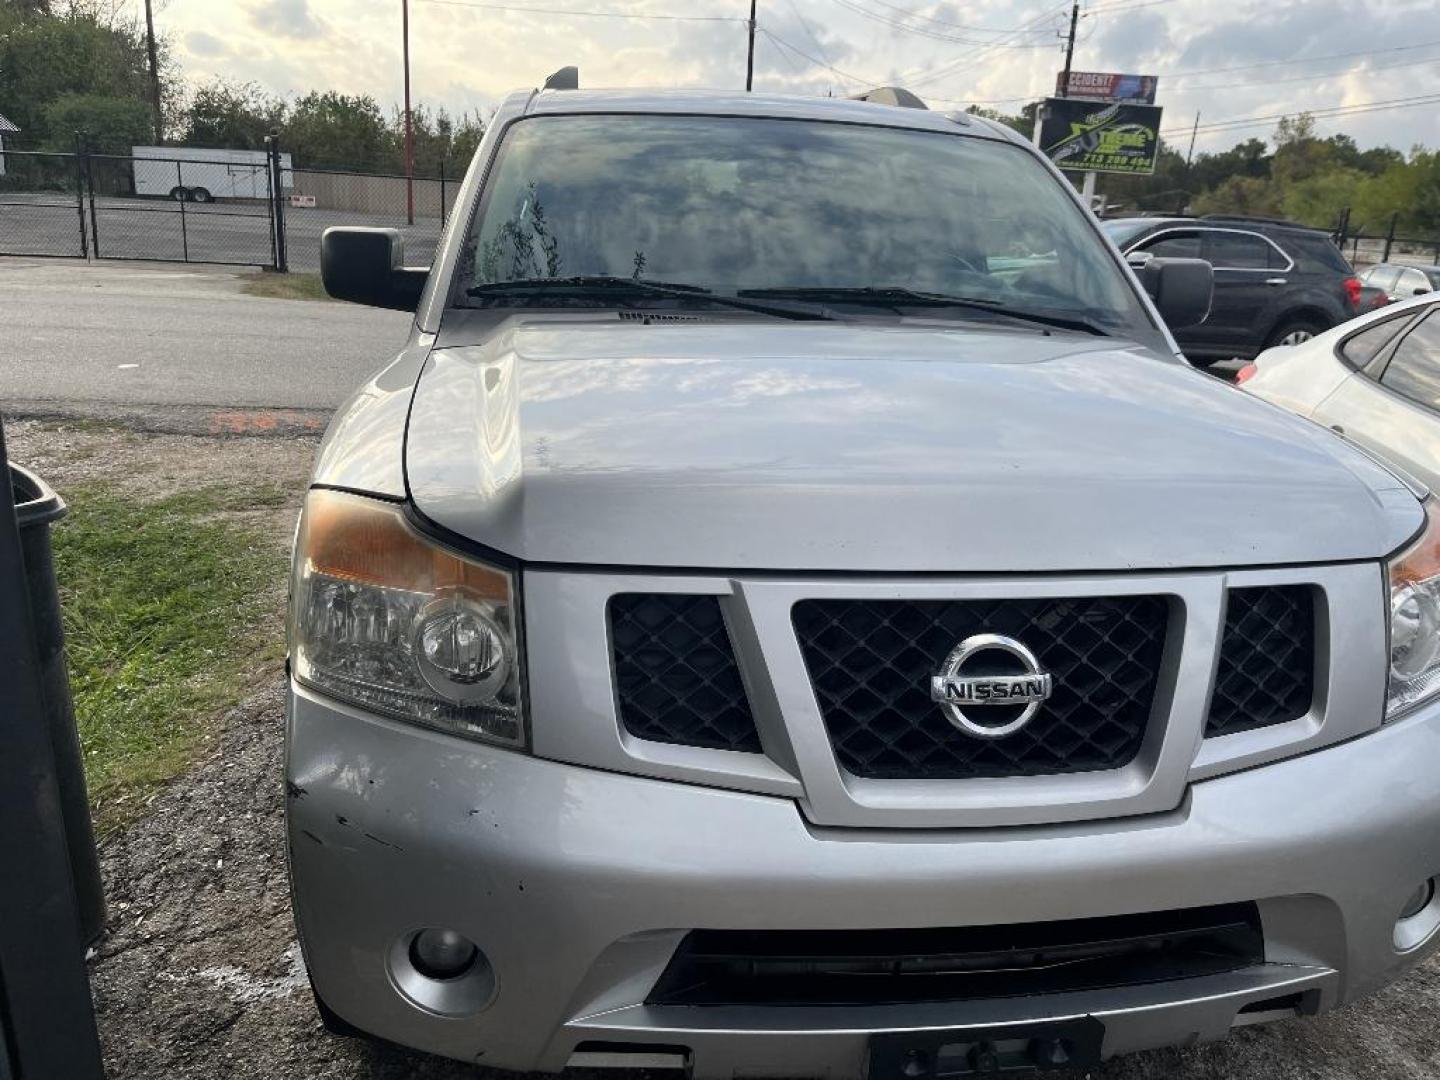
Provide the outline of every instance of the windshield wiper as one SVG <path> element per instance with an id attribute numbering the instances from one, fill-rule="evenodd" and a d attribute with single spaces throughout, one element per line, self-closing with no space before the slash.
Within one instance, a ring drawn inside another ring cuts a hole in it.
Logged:
<path id="1" fill-rule="evenodd" d="M 767 303 L 726 294 L 717 294 L 702 286 L 611 275 L 578 275 L 568 277 L 525 279 L 478 284 L 467 288 L 466 295 L 473 298 L 502 297 L 535 297 L 567 292 L 573 295 L 613 294 L 654 295 L 713 304 L 798 320 L 830 320 L 835 317 L 823 308 L 814 306 L 798 307 Z"/>
<path id="2" fill-rule="evenodd" d="M 958 296 L 899 287 L 881 286 L 853 287 L 799 286 L 740 290 L 737 295 L 745 297 L 767 297 L 824 300 L 835 302 L 879 305 L 897 309 L 904 306 L 973 308 L 1015 320 L 1108 337 L 1111 332 L 1096 322 L 1077 316 L 1068 316 L 1011 307 L 1003 302 L 985 298 Z"/>

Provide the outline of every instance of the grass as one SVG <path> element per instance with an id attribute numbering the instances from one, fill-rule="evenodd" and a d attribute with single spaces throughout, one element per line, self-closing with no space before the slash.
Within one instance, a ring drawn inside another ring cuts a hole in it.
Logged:
<path id="1" fill-rule="evenodd" d="M 279 273 L 263 271 L 246 275 L 242 279 L 242 291 L 250 295 L 283 299 L 316 300 L 330 300 L 317 273 Z"/>
<path id="2" fill-rule="evenodd" d="M 285 560 L 272 530 L 232 515 L 239 511 L 281 505 L 285 496 L 278 488 L 214 487 L 182 492 L 146 503 L 99 486 L 67 490 L 71 512 L 54 531 L 56 568 L 61 587 L 70 675 L 91 800 L 101 832 L 110 831 L 127 819 L 147 789 L 177 774 L 188 763 L 214 712 L 239 700 L 256 664 L 278 652 L 258 629 L 274 609 Z"/>

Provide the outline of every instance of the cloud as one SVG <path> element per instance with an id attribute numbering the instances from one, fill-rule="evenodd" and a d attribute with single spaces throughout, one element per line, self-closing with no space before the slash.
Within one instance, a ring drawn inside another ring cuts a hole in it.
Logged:
<path id="1" fill-rule="evenodd" d="M 1111 69 L 1144 74 L 1149 72 L 1141 70 L 1154 58 L 1166 55 L 1171 49 L 1171 40 L 1166 19 L 1155 12 L 1142 12 L 1127 18 L 1115 20 L 1103 25 L 1096 41 L 1100 54 L 1106 58 L 1106 71 Z"/>
<path id="2" fill-rule="evenodd" d="M 264 0 L 250 9 L 250 19 L 259 30 L 282 37 L 303 39 L 319 37 L 325 30 L 324 25 L 311 13 L 307 0 Z"/>
<path id="3" fill-rule="evenodd" d="M 214 58 L 228 55 L 230 50 L 226 43 L 214 35 L 202 30 L 196 30 L 187 34 L 184 39 L 184 44 L 188 52 L 197 57 Z"/>
<path id="4" fill-rule="evenodd" d="M 1409 96 L 1440 72 L 1435 48 L 1315 61 L 1317 56 L 1411 46 L 1436 0 L 1392 0 L 1357 19 L 1343 0 L 1176 0 L 1132 10 L 1098 1 L 1085 5 L 1074 60 L 1077 70 L 1157 72 L 1167 128 L 1188 128 L 1198 108 L 1204 123 Z M 533 87 L 562 64 L 579 63 L 583 87 L 738 88 L 744 85 L 746 49 L 743 0 L 599 0 L 583 3 L 505 0 L 505 10 L 414 1 L 410 9 L 414 101 L 455 112 L 494 105 L 513 89 Z M 909 86 L 942 110 L 980 101 L 1011 112 L 1052 87 L 1063 60 L 1058 37 L 1069 17 L 1040 17 L 1040 0 L 853 0 L 854 6 L 911 25 L 911 31 L 885 25 L 833 0 L 763 0 L 760 9 L 754 85 L 759 91 L 845 96 L 885 82 Z M 399 0 L 212 0 L 164 6 L 161 27 L 181 44 L 187 78 L 199 82 L 217 75 L 240 82 L 258 81 L 274 93 L 303 93 L 320 87 L 373 96 L 387 111 L 401 96 Z M 1322 132 L 1347 131 L 1364 147 L 1385 141 L 1405 150 L 1414 143 L 1440 144 L 1440 111 L 1433 108 L 1357 114 L 1322 122 Z M 1201 131 L 1197 150 L 1216 150 L 1274 130 L 1268 121 L 1254 127 Z M 559 15 L 550 10 L 571 8 L 665 18 L 602 18 Z M 1299 62 L 1178 79 L 1179 72 L 1277 62 Z"/>

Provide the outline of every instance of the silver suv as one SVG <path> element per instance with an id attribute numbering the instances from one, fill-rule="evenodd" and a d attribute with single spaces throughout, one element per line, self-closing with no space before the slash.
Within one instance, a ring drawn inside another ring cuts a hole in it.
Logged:
<path id="1" fill-rule="evenodd" d="M 1063 178 L 1022 140 L 984 120 L 858 101 L 553 90 L 512 96 L 493 119 L 429 272 L 406 269 L 397 233 L 332 229 L 323 239 L 324 281 L 336 297 L 415 310 L 411 340 L 333 419 L 307 500 L 294 559 L 288 736 L 289 840 L 296 916 L 318 1003 L 330 1026 L 510 1070 L 673 1065 L 697 1076 L 935 1077 L 1088 1064 L 1127 1050 L 1220 1038 L 1236 1026 L 1320 1011 L 1353 999 L 1418 962 L 1437 936 L 1440 862 L 1440 524 L 1424 493 L 1327 432 L 1191 370 L 1166 329 L 1203 319 L 1211 296 L 1208 264 L 1157 257 L 1128 268 Z"/>

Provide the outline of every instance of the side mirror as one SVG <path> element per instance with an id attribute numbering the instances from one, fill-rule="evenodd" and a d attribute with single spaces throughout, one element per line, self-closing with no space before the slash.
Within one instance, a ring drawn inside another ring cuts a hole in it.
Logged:
<path id="1" fill-rule="evenodd" d="M 1166 323 L 1172 330 L 1199 324 L 1207 318 L 1211 307 L 1213 288 L 1213 269 L 1208 261 L 1200 259 L 1141 256 L 1132 255 L 1129 260 L 1147 294 L 1152 298 Z"/>
<path id="2" fill-rule="evenodd" d="M 1413 288 L 1413 295 L 1419 296 L 1425 295 L 1432 290 L 1422 286 Z"/>
<path id="3" fill-rule="evenodd" d="M 403 262 L 403 240 L 396 229 L 361 227 L 329 227 L 323 233 L 321 239 L 321 278 L 327 293 L 334 298 L 372 306 L 414 312 L 428 275 L 428 269 L 404 267 Z"/>

